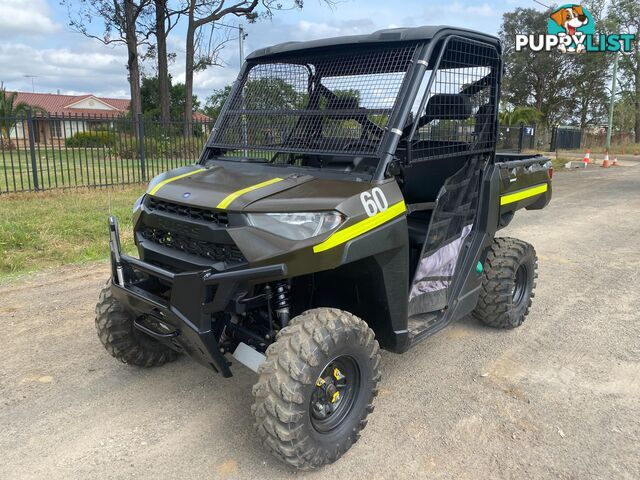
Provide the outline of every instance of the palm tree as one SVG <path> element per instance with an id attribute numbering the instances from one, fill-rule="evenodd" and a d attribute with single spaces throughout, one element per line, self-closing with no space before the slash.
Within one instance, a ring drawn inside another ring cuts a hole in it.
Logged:
<path id="1" fill-rule="evenodd" d="M 16 102 L 17 96 L 17 92 L 7 92 L 3 83 L 0 83 L 0 146 L 6 144 L 10 149 L 12 145 L 10 135 L 11 129 L 15 126 L 18 115 L 24 114 L 29 110 L 41 110 L 38 108 L 33 108 L 24 102 Z"/>
<path id="2" fill-rule="evenodd" d="M 530 124 L 535 123 L 541 119 L 542 113 L 534 107 L 517 107 L 510 109 L 508 108 L 499 112 L 498 117 L 500 126 L 513 126 L 521 124 Z"/>

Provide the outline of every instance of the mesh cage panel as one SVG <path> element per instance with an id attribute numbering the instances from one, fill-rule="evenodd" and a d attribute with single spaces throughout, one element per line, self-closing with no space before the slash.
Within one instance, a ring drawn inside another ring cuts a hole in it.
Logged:
<path id="1" fill-rule="evenodd" d="M 359 52 L 287 57 L 250 65 L 250 69 L 242 81 L 241 88 L 235 90 L 212 139 L 212 145 L 226 149 L 271 150 L 286 152 L 350 154 L 375 154 L 379 148 L 386 126 L 398 100 L 398 94 L 415 50 L 416 44 L 409 44 L 401 47 L 371 48 Z"/>
<path id="2" fill-rule="evenodd" d="M 500 60 L 495 47 L 470 40 L 453 38 L 446 46 L 440 65 L 436 72 L 425 109 L 421 116 L 412 143 L 412 151 L 415 159 L 454 156 L 470 152 L 479 153 L 493 151 L 495 144 L 494 129 L 496 97 L 495 87 L 500 64 Z"/>

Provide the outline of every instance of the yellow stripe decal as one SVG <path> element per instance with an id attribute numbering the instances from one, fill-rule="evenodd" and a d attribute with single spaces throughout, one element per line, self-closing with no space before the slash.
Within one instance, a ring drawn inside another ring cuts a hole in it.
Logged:
<path id="1" fill-rule="evenodd" d="M 342 244 L 367 232 L 406 212 L 406 206 L 404 201 L 400 201 L 387 209 L 346 228 L 339 230 L 324 241 L 314 246 L 312 250 L 316 253 L 322 252 Z"/>
<path id="2" fill-rule="evenodd" d="M 501 196 L 500 201 L 500 206 L 505 205 L 538 195 L 544 193 L 548 190 L 548 183 L 543 184 L 539 185 Z"/>
<path id="3" fill-rule="evenodd" d="M 228 207 L 235 199 L 244 194 L 269 185 L 279 182 L 283 180 L 283 178 L 273 178 L 273 179 L 253 185 L 243 189 L 235 191 L 226 197 L 218 204 L 216 208 L 220 209 L 224 209 Z"/>
<path id="4" fill-rule="evenodd" d="M 150 195 L 154 195 L 161 188 L 167 184 L 176 180 L 187 177 L 205 170 L 204 168 L 198 168 L 198 169 L 164 180 L 158 183 L 153 189 L 148 192 Z"/>

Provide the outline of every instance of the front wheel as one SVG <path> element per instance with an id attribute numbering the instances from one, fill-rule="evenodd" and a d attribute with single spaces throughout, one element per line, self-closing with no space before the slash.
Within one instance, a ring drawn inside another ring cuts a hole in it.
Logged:
<path id="1" fill-rule="evenodd" d="M 520 326 L 524 321 L 528 313 L 534 296 L 535 282 L 537 275 L 537 257 L 534 247 L 529 243 L 513 238 L 504 237 L 494 239 L 494 244 L 490 247 L 485 264 L 486 275 L 483 281 L 478 303 L 473 313 L 475 317 L 488 326 L 499 328 L 514 328 Z"/>
<path id="2" fill-rule="evenodd" d="M 99 339 L 107 351 L 115 358 L 125 363 L 138 366 L 147 367 L 159 366 L 177 359 L 177 352 L 135 329 L 133 325 L 134 318 L 120 303 L 112 294 L 109 280 L 101 291 L 95 310 L 96 314 L 95 323 Z"/>
<path id="3" fill-rule="evenodd" d="M 379 347 L 373 332 L 364 321 L 344 311 L 328 308 L 310 310 L 295 318 L 278 334 L 277 341 L 266 350 L 266 360 L 259 370 L 259 379 L 253 390 L 255 401 L 252 408 L 256 421 L 255 425 L 264 445 L 286 463 L 297 468 L 307 470 L 317 468 L 337 460 L 355 443 L 367 422 L 366 417 L 373 409 L 373 400 L 377 393 L 377 385 L 380 379 L 379 366 L 380 362 Z"/>

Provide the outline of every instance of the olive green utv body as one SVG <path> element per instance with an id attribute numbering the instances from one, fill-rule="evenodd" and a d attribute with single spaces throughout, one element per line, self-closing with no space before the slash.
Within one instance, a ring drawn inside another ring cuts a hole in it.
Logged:
<path id="1" fill-rule="evenodd" d="M 379 347 L 400 353 L 470 312 L 488 325 L 505 328 L 520 326 L 529 311 L 538 262 L 532 245 L 511 238 L 493 238 L 498 229 L 507 225 L 518 208 L 541 209 L 551 200 L 551 162 L 537 155 L 496 154 L 497 110 L 502 69 L 500 42 L 495 37 L 457 28 L 434 26 L 380 31 L 369 35 L 279 45 L 254 52 L 247 59 L 198 162 L 157 176 L 134 208 L 134 231 L 139 259 L 121 253 L 117 221 L 109 219 L 113 273 L 96 307 L 98 335 L 109 352 L 126 363 L 147 366 L 161 365 L 183 352 L 224 376 L 231 376 L 231 357 L 260 375 L 254 388 L 256 427 L 262 442 L 282 460 L 299 468 L 316 468 L 336 460 L 356 441 L 372 408 L 380 376 Z"/>

